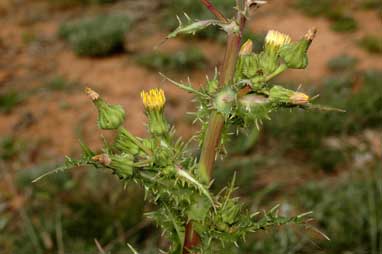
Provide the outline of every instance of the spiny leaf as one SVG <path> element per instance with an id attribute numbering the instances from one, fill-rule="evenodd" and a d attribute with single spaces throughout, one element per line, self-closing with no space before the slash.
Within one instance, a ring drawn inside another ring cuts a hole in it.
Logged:
<path id="1" fill-rule="evenodd" d="M 187 91 L 187 92 L 191 93 L 205 97 L 207 97 L 209 96 L 205 94 L 192 87 L 192 85 L 190 84 L 183 84 L 179 82 L 177 82 L 169 78 L 163 74 L 161 73 L 158 74 L 160 75 L 164 78 L 170 82 L 174 85 L 178 87 L 183 90 Z"/>
<path id="2" fill-rule="evenodd" d="M 219 26 L 224 26 L 224 23 L 221 22 L 217 20 L 203 20 L 199 21 L 193 20 L 186 14 L 184 14 L 186 18 L 187 22 L 187 24 L 183 24 L 182 20 L 177 16 L 178 22 L 179 22 L 179 26 L 171 33 L 165 38 L 168 39 L 174 38 L 180 34 L 190 34 L 194 35 L 195 33 L 200 31 L 212 25 Z"/>
<path id="3" fill-rule="evenodd" d="M 343 113 L 346 113 L 346 110 L 341 109 L 332 107 L 324 106 L 325 105 L 312 104 L 308 104 L 304 106 L 304 108 L 310 110 L 327 111 L 331 111 Z"/>
<path id="4" fill-rule="evenodd" d="M 35 183 L 48 176 L 55 173 L 63 172 L 63 171 L 78 167 L 83 166 L 85 166 L 90 164 L 90 161 L 86 159 L 82 160 L 76 160 L 69 158 L 71 157 L 66 157 L 66 159 L 65 164 L 59 167 L 52 170 L 50 170 L 42 175 L 33 180 L 32 183 Z"/>
<path id="5" fill-rule="evenodd" d="M 215 211 L 217 211 L 216 210 L 213 199 L 212 198 L 209 192 L 206 188 L 187 172 L 181 169 L 178 169 L 177 172 L 178 175 L 184 179 L 189 183 L 194 186 L 199 190 L 207 197 Z"/>

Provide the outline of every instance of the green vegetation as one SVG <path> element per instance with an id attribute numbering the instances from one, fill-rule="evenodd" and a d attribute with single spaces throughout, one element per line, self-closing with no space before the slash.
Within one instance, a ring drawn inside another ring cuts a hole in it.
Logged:
<path id="1" fill-rule="evenodd" d="M 359 44 L 363 48 L 367 51 L 371 53 L 376 53 L 381 54 L 382 52 L 382 37 L 378 36 L 375 36 L 369 35 L 362 38 Z"/>
<path id="2" fill-rule="evenodd" d="M 81 5 L 100 4 L 105 4 L 117 2 L 119 0 L 48 0 L 53 6 L 62 7 L 71 7 Z"/>
<path id="3" fill-rule="evenodd" d="M 77 88 L 81 88 L 81 84 L 80 84 L 77 82 L 68 80 L 65 78 L 61 76 L 57 75 L 58 76 L 54 76 L 45 82 L 45 84 L 44 88 L 50 91 L 64 91 L 71 90 Z"/>
<path id="4" fill-rule="evenodd" d="M 360 254 L 364 253 L 377 254 L 381 253 L 382 249 L 382 209 L 382 176 L 381 168 L 377 167 L 373 171 L 363 168 L 361 172 L 345 178 L 342 181 L 337 179 L 335 184 L 330 182 L 322 183 L 313 183 L 309 184 L 300 191 L 301 205 L 306 209 L 310 209 L 315 211 L 315 216 L 319 226 L 333 241 L 322 242 L 322 247 L 332 253 L 351 253 Z"/>
<path id="5" fill-rule="evenodd" d="M 4 113 L 8 113 L 11 112 L 12 109 L 21 103 L 22 103 L 25 98 L 25 96 L 15 91 L 9 91 L 3 94 L 0 94 L 0 112 Z"/>
<path id="6" fill-rule="evenodd" d="M 318 92 L 321 95 L 317 102 L 346 110 L 346 113 L 330 113 L 304 114 L 301 112 L 296 112 L 292 114 L 289 112 L 284 112 L 273 116 L 273 123 L 267 122 L 265 131 L 269 137 L 273 137 L 277 140 L 288 150 L 297 148 L 313 162 L 321 168 L 329 171 L 333 169 L 341 162 L 345 159 L 345 154 L 336 148 L 325 146 L 324 140 L 333 136 L 350 135 L 359 132 L 367 128 L 377 128 L 382 127 L 382 112 L 376 109 L 382 108 L 382 94 L 377 92 L 381 84 L 382 72 L 372 71 L 368 71 L 362 74 L 362 88 L 355 94 L 352 88 L 356 81 L 353 75 L 349 74 L 339 74 L 324 81 Z"/>
<path id="7" fill-rule="evenodd" d="M 363 0 L 362 2 L 361 0 L 361 5 L 363 8 L 370 9 L 375 9 L 382 8 L 382 2 L 379 0 Z"/>
<path id="8" fill-rule="evenodd" d="M 358 59 L 354 57 L 344 54 L 345 55 L 340 55 L 331 59 L 328 63 L 328 68 L 332 71 L 338 72 L 349 71 L 353 70 L 355 68 L 358 61 Z"/>
<path id="9" fill-rule="evenodd" d="M 119 15 L 104 15 L 96 17 L 87 18 L 77 21 L 62 24 L 59 30 L 59 36 L 69 42 L 76 54 L 80 56 L 90 56 L 97 57 L 109 55 L 120 51 L 124 49 L 125 33 L 127 32 L 131 22 L 127 16 Z"/>
<path id="10" fill-rule="evenodd" d="M 340 0 L 322 0 L 318 1 L 314 0 L 295 0 L 295 7 L 302 11 L 305 14 L 309 16 L 315 16 L 313 17 L 322 16 L 327 18 L 332 22 L 331 27 L 333 31 L 340 32 L 353 32 L 357 30 L 358 26 L 357 21 L 353 17 L 348 14 L 347 8 L 350 7 Z"/>
<path id="11" fill-rule="evenodd" d="M 137 59 L 138 63 L 148 68 L 153 70 L 168 71 L 186 71 L 192 69 L 200 69 L 206 66 L 207 60 L 200 49 L 196 48 L 188 48 L 181 50 L 174 53 L 167 53 L 157 52 L 139 55 Z"/>
<path id="12" fill-rule="evenodd" d="M 7 210 L 1 210 L 1 199 L 0 203 L 0 223 L 2 219 L 8 223 L 4 227 L 7 237 L 0 237 L 0 249 L 8 250 L 8 253 L 38 254 L 63 252 L 61 253 L 79 253 L 88 254 L 97 253 L 97 248 L 94 242 L 95 238 L 110 251 L 117 254 L 124 253 L 126 237 L 131 242 L 139 241 L 140 237 L 136 232 L 138 225 L 142 218 L 143 210 L 143 191 L 135 186 L 129 186 L 126 190 L 122 187 L 116 187 L 111 190 L 110 186 L 116 186 L 115 178 L 102 176 L 97 171 L 90 171 L 80 176 L 86 178 L 79 182 L 73 179 L 72 175 L 65 173 L 55 174 L 50 180 L 31 185 L 31 181 L 45 171 L 41 166 L 20 171 L 15 177 L 15 187 L 24 192 L 28 192 L 28 205 L 20 209 L 16 217 L 17 224 L 10 222 L 14 221 Z M 123 227 L 126 231 L 121 230 Z"/>
<path id="13" fill-rule="evenodd" d="M 331 0 L 322 0 L 318 1 L 314 0 L 296 0 L 295 2 L 295 6 L 299 9 L 303 11 L 306 15 L 313 16 L 322 16 L 330 12 L 332 6 L 335 1 Z"/>
<path id="14" fill-rule="evenodd" d="M 334 14 L 329 17 L 332 22 L 331 27 L 333 31 L 340 32 L 353 32 L 357 30 L 358 29 L 358 25 L 356 20 L 352 17 L 347 15 L 339 14 Z"/>
<path id="15" fill-rule="evenodd" d="M 15 156 L 17 156 L 21 150 L 22 145 L 20 141 L 14 137 L 10 136 L 9 136 L 1 138 L 0 141 L 0 159 L 5 160 L 10 160 L 15 158 Z"/>

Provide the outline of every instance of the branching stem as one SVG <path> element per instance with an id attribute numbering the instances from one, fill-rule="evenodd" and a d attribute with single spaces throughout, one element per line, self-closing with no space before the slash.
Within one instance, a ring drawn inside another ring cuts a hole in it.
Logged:
<path id="1" fill-rule="evenodd" d="M 201 178 L 207 183 L 209 183 L 213 172 L 217 150 L 220 144 L 221 140 L 222 131 L 224 127 L 224 117 L 216 111 L 212 111 L 211 114 L 209 124 L 201 150 L 201 154 L 199 164 L 199 173 Z M 237 21 L 240 26 L 240 33 L 229 33 L 228 35 L 226 48 L 223 65 L 221 67 L 219 79 L 219 85 L 222 87 L 230 84 L 234 76 L 235 68 L 240 48 L 242 33 L 245 25 L 246 19 L 243 15 L 243 7 L 246 0 L 238 0 L 238 12 Z M 185 241 L 183 253 L 188 254 L 190 249 L 200 244 L 200 237 L 192 230 L 192 224 L 190 221 L 186 227 Z M 228 23 L 228 20 L 207 0 L 201 0 L 202 3 L 221 21 Z"/>
<path id="2" fill-rule="evenodd" d="M 208 183 L 211 178 L 215 162 L 216 154 L 218 147 L 220 144 L 222 131 L 224 126 L 224 117 L 219 113 L 214 110 L 211 114 L 210 120 L 201 151 L 201 154 L 199 164 L 199 171 L 200 175 L 204 181 Z M 226 50 L 223 64 L 221 68 L 219 79 L 219 85 L 222 86 L 228 85 L 232 81 L 234 74 L 237 60 L 240 48 L 242 34 L 242 30 L 244 29 L 246 19 L 239 13 L 241 12 L 239 9 L 238 21 L 240 24 L 241 33 L 232 33 L 228 34 Z"/>

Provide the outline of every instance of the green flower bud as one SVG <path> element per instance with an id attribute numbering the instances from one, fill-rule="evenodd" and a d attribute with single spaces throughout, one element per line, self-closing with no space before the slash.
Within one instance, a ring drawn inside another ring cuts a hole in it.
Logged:
<path id="1" fill-rule="evenodd" d="M 266 97 L 254 94 L 250 94 L 242 97 L 239 101 L 240 105 L 244 107 L 246 111 L 251 112 L 256 111 L 257 108 L 267 108 L 267 104 L 269 103 L 268 97 L 267 99 Z"/>
<path id="2" fill-rule="evenodd" d="M 129 132 L 125 129 L 123 128 L 119 128 L 118 131 L 117 137 L 116 137 L 114 146 L 119 150 L 133 155 L 136 155 L 141 151 L 134 141 L 136 138 Z"/>
<path id="3" fill-rule="evenodd" d="M 310 98 L 306 94 L 287 89 L 280 86 L 275 86 L 270 90 L 269 97 L 270 101 L 275 104 L 279 104 L 296 105 L 304 105 L 308 103 Z"/>
<path id="4" fill-rule="evenodd" d="M 93 156 L 92 160 L 97 162 L 105 166 L 114 170 L 115 174 L 119 176 L 121 178 L 128 178 L 132 176 L 133 175 L 134 163 L 134 156 L 130 154 L 122 153 L 124 154 L 112 155 L 104 154 Z"/>
<path id="5" fill-rule="evenodd" d="M 239 54 L 240 56 L 247 55 L 251 54 L 253 50 L 253 43 L 251 39 L 248 39 L 241 47 Z"/>
<path id="6" fill-rule="evenodd" d="M 305 69 L 308 65 L 308 57 L 307 52 L 315 35 L 316 31 L 317 30 L 310 30 L 304 38 L 303 38 L 299 41 L 298 42 L 285 45 L 280 49 L 280 55 L 281 57 L 289 68 L 300 69 Z"/>
<path id="7" fill-rule="evenodd" d="M 263 75 L 267 76 L 275 72 L 279 66 L 280 65 L 278 56 L 271 55 L 266 53 L 267 52 L 262 52 L 259 56 L 259 62 L 261 66 L 260 65 L 261 72 L 262 70 Z"/>
<path id="8" fill-rule="evenodd" d="M 256 123 L 260 122 L 260 124 L 263 119 L 269 118 L 269 114 L 272 110 L 272 105 L 266 97 L 254 94 L 248 94 L 250 95 L 243 96 L 239 101 L 239 103 L 241 107 L 243 116 L 242 116 L 246 124 L 255 122 Z"/>
<path id="9" fill-rule="evenodd" d="M 113 130 L 118 128 L 124 123 L 125 119 L 125 112 L 121 105 L 111 105 L 107 103 L 101 98 L 100 97 L 98 93 L 89 88 L 86 88 L 85 91 L 90 97 L 96 106 L 98 110 L 98 124 L 99 128 L 107 130 Z"/>
<path id="10" fill-rule="evenodd" d="M 216 95 L 214 103 L 214 105 L 217 111 L 223 114 L 229 114 L 232 110 L 233 107 L 236 100 L 236 95 L 235 91 L 231 88 L 230 87 L 226 87 Z"/>
<path id="11" fill-rule="evenodd" d="M 272 103 L 277 104 L 287 104 L 289 103 L 289 99 L 294 93 L 294 91 L 290 90 L 280 86 L 273 86 L 270 90 L 269 95 L 269 99 Z"/>
<path id="12" fill-rule="evenodd" d="M 256 76 L 258 76 L 262 74 L 260 70 L 261 68 L 258 55 L 254 54 L 246 54 L 248 55 L 243 55 L 239 57 L 237 65 L 236 74 L 236 80 L 238 81 L 244 79 L 250 79 Z"/>

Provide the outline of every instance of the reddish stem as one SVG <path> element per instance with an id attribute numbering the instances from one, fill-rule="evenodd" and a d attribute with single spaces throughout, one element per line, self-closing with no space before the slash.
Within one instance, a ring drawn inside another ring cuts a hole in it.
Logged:
<path id="1" fill-rule="evenodd" d="M 206 6 L 211 13 L 215 15 L 216 18 L 225 23 L 228 23 L 228 19 L 211 3 L 210 4 L 209 0 L 200 0 L 202 4 Z"/>
<path id="2" fill-rule="evenodd" d="M 199 170 L 201 177 L 208 181 L 211 179 L 214 166 L 217 149 L 220 143 L 222 131 L 224 126 L 224 117 L 214 110 L 211 114 L 208 128 L 204 140 L 199 163 Z M 238 20 L 240 27 L 240 34 L 231 33 L 228 35 L 226 48 L 223 65 L 221 67 L 219 81 L 220 87 L 229 84 L 232 80 L 234 75 L 236 63 L 240 48 L 242 33 L 247 19 L 240 13 L 238 13 Z M 188 251 L 200 244 L 200 238 L 196 232 L 192 229 L 192 224 L 191 222 L 186 225 L 185 240 L 183 252 L 185 254 L 192 254 Z M 202 3 L 222 22 L 228 23 L 228 20 L 207 0 L 201 0 Z"/>

